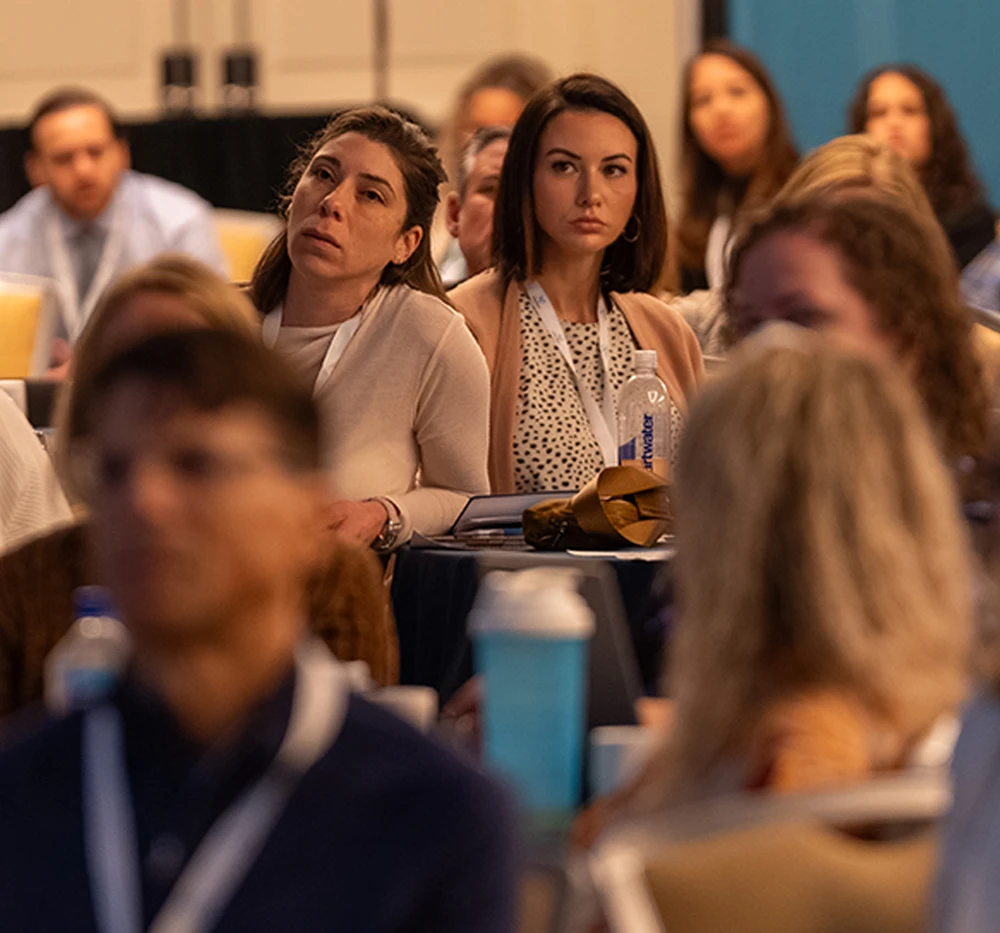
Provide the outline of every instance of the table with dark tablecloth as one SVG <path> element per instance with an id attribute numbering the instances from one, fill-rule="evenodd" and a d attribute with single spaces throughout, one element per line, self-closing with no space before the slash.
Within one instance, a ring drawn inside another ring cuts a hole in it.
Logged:
<path id="1" fill-rule="evenodd" d="M 477 551 L 402 548 L 397 555 L 392 580 L 392 601 L 399 635 L 401 683 L 426 685 L 436 689 L 444 703 L 472 674 L 472 655 L 467 630 L 467 620 L 478 586 Z M 667 566 L 661 562 L 609 559 L 617 578 L 633 645 L 635 649 L 644 686 L 651 692 L 659 681 L 664 643 L 670 616 L 670 581 Z"/>

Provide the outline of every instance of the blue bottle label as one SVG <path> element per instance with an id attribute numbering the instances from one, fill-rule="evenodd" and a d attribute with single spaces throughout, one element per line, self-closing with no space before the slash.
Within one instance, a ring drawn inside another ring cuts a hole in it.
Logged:
<path id="1" fill-rule="evenodd" d="M 65 672 L 65 683 L 67 703 L 70 710 L 86 706 L 110 694 L 117 683 L 118 675 L 115 670 L 106 668 L 71 668 Z"/>

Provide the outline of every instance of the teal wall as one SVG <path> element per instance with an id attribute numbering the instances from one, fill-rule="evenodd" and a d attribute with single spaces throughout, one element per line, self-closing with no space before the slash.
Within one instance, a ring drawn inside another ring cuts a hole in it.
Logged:
<path id="1" fill-rule="evenodd" d="M 732 39 L 757 51 L 775 77 L 787 106 L 797 141 L 803 152 L 847 131 L 846 111 L 857 82 L 865 72 L 881 63 L 907 61 L 929 71 L 944 87 L 956 111 L 979 175 L 988 186 L 993 204 L 1000 205 L 1000 0 L 728 0 L 729 33 Z"/>

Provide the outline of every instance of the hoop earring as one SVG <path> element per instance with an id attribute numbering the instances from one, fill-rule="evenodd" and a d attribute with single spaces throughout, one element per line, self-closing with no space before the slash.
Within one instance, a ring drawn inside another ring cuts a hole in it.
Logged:
<path id="1" fill-rule="evenodd" d="M 635 221 L 635 233 L 631 236 L 627 235 L 628 228 L 628 221 L 622 234 L 622 238 L 626 243 L 633 244 L 638 241 L 641 231 L 641 220 L 636 215 L 632 215 L 629 220 L 629 222 Z"/>

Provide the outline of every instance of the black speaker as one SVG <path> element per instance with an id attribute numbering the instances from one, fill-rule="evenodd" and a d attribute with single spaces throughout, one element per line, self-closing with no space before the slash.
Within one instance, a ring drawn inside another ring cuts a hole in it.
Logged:
<path id="1" fill-rule="evenodd" d="M 162 61 L 162 78 L 161 97 L 164 110 L 168 115 L 189 115 L 196 109 L 198 93 L 198 64 L 196 55 L 192 49 L 179 48 L 165 51 Z"/>
<path id="2" fill-rule="evenodd" d="M 251 110 L 255 107 L 259 73 L 256 49 L 248 46 L 230 48 L 224 55 L 222 62 L 222 104 L 225 110 L 232 112 L 239 112 Z"/>

